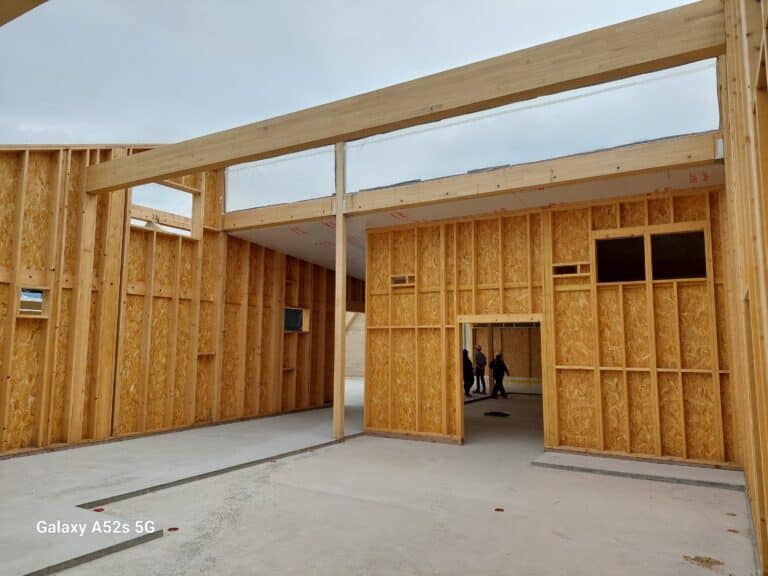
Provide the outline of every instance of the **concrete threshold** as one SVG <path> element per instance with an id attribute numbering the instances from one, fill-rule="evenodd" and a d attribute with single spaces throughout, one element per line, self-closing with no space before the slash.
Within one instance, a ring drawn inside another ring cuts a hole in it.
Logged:
<path id="1" fill-rule="evenodd" d="M 531 465 L 540 467 L 654 481 L 744 491 L 745 483 L 743 472 L 736 470 L 727 470 L 703 466 L 697 466 L 679 463 L 664 463 L 552 451 L 547 451 L 531 461 Z"/>

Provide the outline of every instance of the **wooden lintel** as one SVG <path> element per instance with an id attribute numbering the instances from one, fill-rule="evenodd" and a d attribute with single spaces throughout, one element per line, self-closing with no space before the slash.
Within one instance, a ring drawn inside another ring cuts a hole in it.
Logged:
<path id="1" fill-rule="evenodd" d="M 147 151 L 141 154 L 91 167 L 88 171 L 87 192 L 103 192 L 191 173 L 280 155 L 356 139 L 492 108 L 511 103 L 651 72 L 721 55 L 725 49 L 725 24 L 721 0 L 704 0 L 692 4 L 609 26 L 453 69 L 375 91 L 270 119 Z"/>
<path id="2" fill-rule="evenodd" d="M 223 217 L 223 230 L 229 232 L 246 229 L 252 229 L 287 223 L 300 223 L 319 220 L 333 216 L 333 197 L 326 197 L 301 201 L 288 204 L 282 204 L 248 209 L 225 213 Z"/>
<path id="3" fill-rule="evenodd" d="M 136 219 L 148 222 L 153 222 L 162 225 L 184 230 L 191 230 L 193 225 L 192 218 L 151 208 L 142 205 L 132 204 L 130 211 L 130 217 Z"/>

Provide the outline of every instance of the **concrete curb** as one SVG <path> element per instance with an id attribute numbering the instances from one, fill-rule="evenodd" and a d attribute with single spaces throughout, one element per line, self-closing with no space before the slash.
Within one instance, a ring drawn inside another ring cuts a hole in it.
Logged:
<path id="1" fill-rule="evenodd" d="M 659 476 L 647 474 L 602 469 L 560 464 L 548 463 L 532 461 L 530 465 L 539 467 L 597 474 L 661 482 L 689 485 L 732 490 L 735 491 L 744 492 L 744 485 L 740 485 L 723 482 L 700 480 L 667 476 Z"/>

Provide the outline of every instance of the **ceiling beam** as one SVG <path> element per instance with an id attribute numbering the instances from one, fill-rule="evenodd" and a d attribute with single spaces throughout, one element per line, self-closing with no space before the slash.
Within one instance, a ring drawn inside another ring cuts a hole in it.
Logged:
<path id="1" fill-rule="evenodd" d="M 718 132 L 706 132 L 629 145 L 598 151 L 491 170 L 357 192 L 347 195 L 345 201 L 345 213 L 351 216 L 489 196 L 584 182 L 608 178 L 711 163 L 718 159 Z M 268 206 L 223 214 L 223 230 L 229 232 L 267 227 L 297 222 L 317 221 L 331 216 L 331 196 L 285 205 Z"/>
<path id="2" fill-rule="evenodd" d="M 29 11 L 44 3 L 47 0 L 3 0 L 0 3 L 0 27 Z"/>
<path id="3" fill-rule="evenodd" d="M 212 169 L 365 137 L 555 93 L 616 80 L 721 55 L 725 49 L 724 17 L 721 0 L 703 0 L 696 3 L 591 31 L 334 102 L 148 151 L 141 154 L 97 164 L 88 168 L 86 190 L 91 193 L 114 190 L 202 170 Z"/>

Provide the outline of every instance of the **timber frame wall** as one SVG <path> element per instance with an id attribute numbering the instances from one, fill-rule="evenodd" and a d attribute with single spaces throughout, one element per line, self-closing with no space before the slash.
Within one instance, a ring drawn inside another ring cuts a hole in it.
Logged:
<path id="1" fill-rule="evenodd" d="M 722 189 L 705 189 L 524 212 L 368 231 L 366 414 L 366 431 L 436 437 L 459 441 L 463 439 L 461 375 L 456 371 L 460 360 L 460 323 L 474 320 L 541 322 L 545 446 L 737 465 L 742 461 L 729 369 L 722 228 L 723 212 Z M 706 279 L 651 280 L 650 235 L 695 230 L 704 232 L 707 258 Z M 596 283 L 595 240 L 642 235 L 646 240 L 646 281 L 618 283 Z M 435 358 L 442 358 L 440 379 L 435 376 Z M 559 275 L 562 266 L 575 266 L 575 272 Z"/>
<path id="2" fill-rule="evenodd" d="M 165 182 L 193 194 L 193 218 L 187 219 L 131 204 L 131 189 L 100 196 L 87 195 L 83 187 L 86 167 L 134 150 L 123 148 L 47 148 L 0 149 L 0 412 L 3 453 L 277 413 L 326 405 L 332 400 L 332 357 L 334 337 L 334 272 L 221 233 L 223 180 L 220 170 Z M 309 332 L 283 333 L 283 309 L 287 305 L 312 311 Z M 42 290 L 45 296 L 42 314 L 30 314 L 20 309 L 18 294 L 22 288 Z M 157 223 L 189 229 L 189 236 L 169 232 Z M 352 294 L 360 295 L 358 281 L 350 281 Z M 147 226 L 132 225 L 131 218 L 149 221 Z"/>

